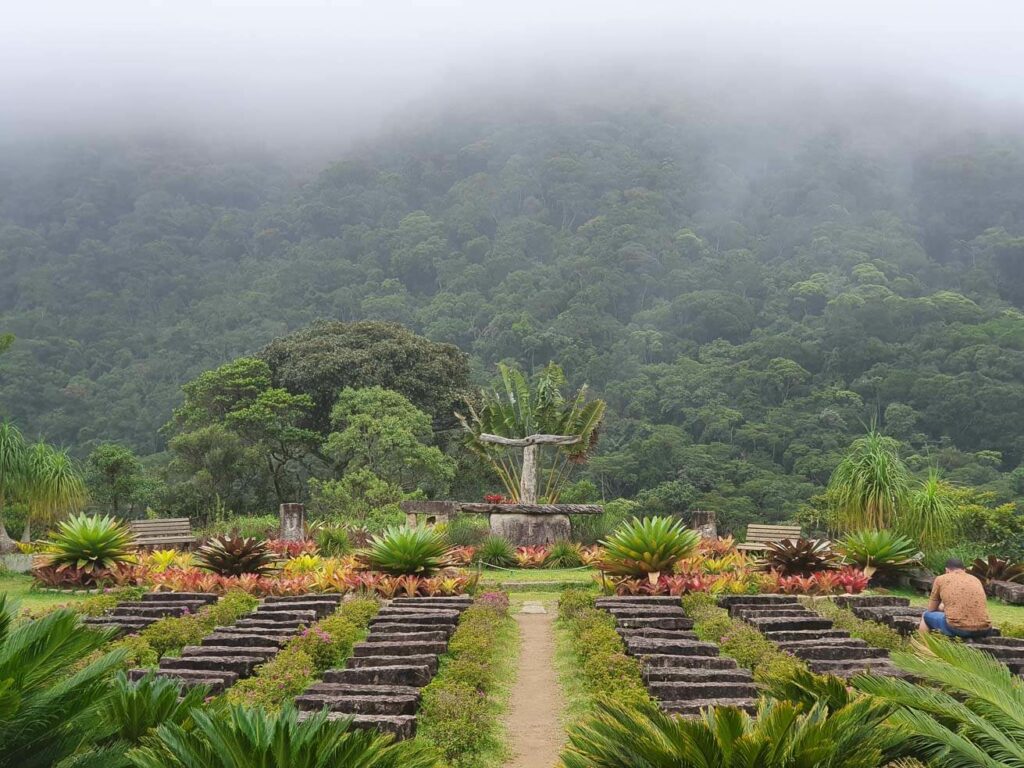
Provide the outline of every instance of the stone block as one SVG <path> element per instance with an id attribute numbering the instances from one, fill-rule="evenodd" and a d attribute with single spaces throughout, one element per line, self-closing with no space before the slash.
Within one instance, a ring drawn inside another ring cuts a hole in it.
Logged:
<path id="1" fill-rule="evenodd" d="M 493 513 L 489 515 L 490 530 L 491 534 L 505 538 L 515 546 L 535 546 L 551 544 L 558 541 L 571 539 L 571 524 L 568 516 L 561 514 L 537 514 Z"/>
<path id="2" fill-rule="evenodd" d="M 1000 581 L 993 580 L 989 584 L 993 594 L 999 599 L 1011 605 L 1024 605 L 1024 584 L 1019 584 L 1014 582 Z"/>

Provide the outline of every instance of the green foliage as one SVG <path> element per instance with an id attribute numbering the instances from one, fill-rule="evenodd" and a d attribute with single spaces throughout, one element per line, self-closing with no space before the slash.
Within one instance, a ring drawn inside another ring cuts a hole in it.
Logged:
<path id="1" fill-rule="evenodd" d="M 592 545 L 607 537 L 627 519 L 638 516 L 639 504 L 635 501 L 627 499 L 614 499 L 603 504 L 603 512 L 599 515 L 574 515 L 570 517 L 574 539 L 585 545 Z"/>
<path id="2" fill-rule="evenodd" d="M 196 558 L 197 566 L 222 576 L 238 576 L 244 574 L 266 574 L 276 566 L 276 557 L 267 544 L 266 540 L 228 535 L 213 537 L 197 551 Z"/>
<path id="3" fill-rule="evenodd" d="M 200 537 L 216 537 L 228 535 L 260 539 L 274 538 L 278 535 L 280 528 L 280 519 L 278 515 L 263 515 L 261 516 L 229 516 L 224 519 L 215 521 L 208 526 L 197 532 Z"/>
<path id="4" fill-rule="evenodd" d="M 979 650 L 932 634 L 921 639 L 925 653 L 898 652 L 892 655 L 893 662 L 923 684 L 898 679 L 863 676 L 853 679 L 853 685 L 858 689 L 895 706 L 896 710 L 886 724 L 891 738 L 902 754 L 927 761 L 931 765 L 973 767 L 1010 766 L 1018 764 L 1024 751 L 1024 689 L 1004 664 Z"/>
<path id="5" fill-rule="evenodd" d="M 145 475 L 142 464 L 130 448 L 114 443 L 102 443 L 90 453 L 86 462 L 85 483 L 88 489 L 92 507 L 111 513 L 115 516 L 135 517 L 145 510 L 152 494 L 152 486 Z"/>
<path id="6" fill-rule="evenodd" d="M 382 534 L 371 537 L 365 549 L 359 555 L 373 568 L 390 574 L 429 574 L 443 565 L 448 548 L 442 536 L 432 528 L 396 526 L 387 529 Z"/>
<path id="7" fill-rule="evenodd" d="M 589 718 L 569 728 L 569 744 L 560 757 L 564 768 L 632 768 L 636 766 L 719 766 L 723 768 L 795 768 L 803 765 L 818 768 L 877 768 L 883 764 L 886 744 L 879 727 L 888 710 L 883 706 L 862 698 L 834 711 L 821 703 L 805 711 L 793 703 L 762 699 L 755 718 L 736 708 L 715 707 L 693 720 L 669 716 L 652 703 L 626 709 L 605 701 Z"/>
<path id="8" fill-rule="evenodd" d="M 650 700 L 643 683 L 638 659 L 627 656 L 621 639 L 615 630 L 615 620 L 609 613 L 595 608 L 593 594 L 577 589 L 564 590 L 559 601 L 559 619 L 568 631 L 571 647 L 577 657 L 580 676 L 587 691 L 594 697 L 600 697 L 624 707 L 638 705 Z"/>
<path id="9" fill-rule="evenodd" d="M 555 541 L 548 548 L 548 552 L 546 560 L 544 562 L 544 567 L 549 568 L 573 568 L 582 566 L 581 546 L 573 541 Z"/>
<path id="10" fill-rule="evenodd" d="M 783 576 L 806 576 L 836 567 L 840 558 L 828 540 L 799 538 L 768 543 L 764 558 L 768 567 Z"/>
<path id="11" fill-rule="evenodd" d="M 694 631 L 701 640 L 719 644 L 722 653 L 735 659 L 739 665 L 751 670 L 757 682 L 768 682 L 787 679 L 800 670 L 806 671 L 806 665 L 795 657 L 778 649 L 776 645 L 747 623 L 730 617 L 728 611 L 717 606 L 715 597 L 707 593 L 693 593 L 682 598 L 682 605 L 687 614 L 694 619 Z"/>
<path id="12" fill-rule="evenodd" d="M 865 436 L 855 439 L 828 481 L 827 496 L 833 516 L 832 521 L 838 531 L 893 528 L 900 522 L 902 513 L 908 505 L 910 479 L 908 470 L 899 455 L 900 443 L 873 430 Z"/>
<path id="13" fill-rule="evenodd" d="M 876 571 L 890 573 L 919 564 L 923 555 L 913 540 L 889 530 L 879 530 L 863 529 L 849 534 L 840 542 L 839 547 L 846 560 L 861 568 L 870 579 Z"/>
<path id="14" fill-rule="evenodd" d="M 56 535 L 47 543 L 51 550 L 46 556 L 47 563 L 58 568 L 74 568 L 89 574 L 94 574 L 125 561 L 131 551 L 133 540 L 131 532 L 124 523 L 108 516 L 92 516 L 80 514 L 59 523 Z"/>
<path id="15" fill-rule="evenodd" d="M 465 546 L 478 546 L 488 537 L 490 528 L 487 520 L 484 516 L 459 514 L 452 517 L 443 528 L 443 534 L 450 547 Z"/>
<path id="16" fill-rule="evenodd" d="M 961 511 L 951 485 L 940 478 L 937 468 L 931 468 L 926 478 L 910 490 L 906 502 L 906 507 L 902 509 L 897 521 L 900 532 L 918 542 L 922 548 L 932 549 L 950 545 L 960 527 L 960 519 Z"/>
<path id="17" fill-rule="evenodd" d="M 0 594 L 0 745 L 0 765 L 4 768 L 50 768 L 95 739 L 96 709 L 109 696 L 109 679 L 122 661 L 124 652 L 114 651 L 85 664 L 87 657 L 108 643 L 110 633 L 86 631 L 73 611 L 57 610 L 38 619 L 14 624 L 17 606 L 8 604 L 4 594 Z"/>
<path id="18" fill-rule="evenodd" d="M 455 475 L 455 462 L 436 447 L 428 444 L 433 439 L 431 417 L 417 408 L 401 394 L 378 386 L 361 389 L 347 388 L 341 391 L 331 413 L 332 432 L 328 435 L 323 447 L 324 454 L 333 460 L 340 472 L 365 470 L 385 482 L 408 491 L 424 488 L 433 495 L 444 494 Z"/>
<path id="19" fill-rule="evenodd" d="M 515 624 L 503 607 L 477 602 L 464 612 L 449 644 L 448 654 L 442 658 L 438 674 L 423 690 L 421 707 L 418 716 L 417 740 L 433 746 L 451 768 L 469 768 L 478 764 L 480 754 L 487 749 L 493 749 L 499 736 L 499 726 L 495 697 L 499 686 L 515 632 Z"/>
<path id="20" fill-rule="evenodd" d="M 665 517 L 640 518 L 622 523 L 610 537 L 600 542 L 606 550 L 599 567 L 615 575 L 656 578 L 656 574 L 670 571 L 675 562 L 691 554 L 698 546 L 700 537 L 697 532 L 686 528 L 681 520 Z"/>
<path id="21" fill-rule="evenodd" d="M 246 593 L 237 590 L 228 593 L 212 605 L 204 606 L 195 614 L 177 617 L 165 617 L 155 622 L 140 632 L 139 636 L 158 657 L 179 653 L 185 645 L 196 645 L 216 627 L 229 625 L 254 609 L 258 603 L 258 599 Z"/>
<path id="22" fill-rule="evenodd" d="M 192 717 L 194 727 L 187 729 L 179 724 L 165 723 L 158 728 L 154 737 L 147 745 L 132 751 L 128 756 L 135 768 L 281 768 L 319 768 L 330 765 L 342 765 L 352 768 L 434 768 L 434 756 L 415 743 L 390 744 L 390 739 L 376 731 L 353 728 L 349 721 L 329 721 L 326 713 L 319 713 L 304 721 L 298 721 L 296 709 L 288 705 L 280 713 L 268 714 L 262 710 L 233 705 L 218 713 L 194 711 Z"/>
<path id="23" fill-rule="evenodd" d="M 1017 582 L 1024 582 L 1024 563 L 1016 563 L 994 556 L 986 558 L 976 558 L 966 570 L 984 582 L 993 580 Z"/>
<path id="24" fill-rule="evenodd" d="M 535 434 L 571 436 L 579 438 L 575 444 L 540 448 L 537 464 L 543 478 L 537 492 L 550 503 L 557 503 L 562 489 L 569 479 L 573 466 L 584 463 L 596 447 L 599 431 L 606 407 L 604 400 L 587 400 L 586 386 L 581 387 L 575 395 L 567 398 L 561 393 L 567 381 L 562 369 L 552 362 L 531 381 L 517 368 L 500 363 L 498 367 L 502 386 L 501 390 L 481 392 L 479 409 L 467 402 L 469 417 L 457 415 L 467 435 L 467 447 L 489 465 L 499 477 L 509 498 L 519 500 L 522 466 L 505 447 L 482 441 L 481 436 L 486 434 L 509 438 L 522 438 Z"/>
<path id="25" fill-rule="evenodd" d="M 494 535 L 489 535 L 478 545 L 474 553 L 474 560 L 481 564 L 503 567 L 512 567 L 515 563 L 515 549 L 511 543 L 502 536 Z"/>
<path id="26" fill-rule="evenodd" d="M 135 683 L 130 682 L 121 672 L 113 679 L 110 695 L 103 699 L 98 706 L 100 722 L 99 731 L 105 735 L 101 741 L 102 747 L 110 751 L 126 751 L 129 747 L 138 745 L 151 730 L 165 723 L 180 725 L 190 722 L 192 710 L 202 705 L 208 690 L 205 686 L 190 687 L 183 695 L 178 681 L 153 676 L 149 676 Z"/>
<path id="27" fill-rule="evenodd" d="M 314 539 L 322 556 L 327 557 L 338 557 L 348 554 L 352 548 L 351 541 L 347 529 L 339 525 L 325 525 L 316 530 Z"/>
<path id="28" fill-rule="evenodd" d="M 311 477 L 309 484 L 311 494 L 310 507 L 311 517 L 342 523 L 375 532 L 380 532 L 391 526 L 403 524 L 405 517 L 399 506 L 399 502 L 409 497 L 400 486 L 385 481 L 375 475 L 368 469 L 359 469 L 347 473 L 339 480 L 321 480 Z"/>

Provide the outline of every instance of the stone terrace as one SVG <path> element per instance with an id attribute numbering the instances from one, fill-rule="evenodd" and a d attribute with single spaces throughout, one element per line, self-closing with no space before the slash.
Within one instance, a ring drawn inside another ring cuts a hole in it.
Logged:
<path id="1" fill-rule="evenodd" d="M 829 674 L 846 677 L 863 672 L 882 675 L 903 676 L 889 661 L 887 651 L 869 645 L 861 639 L 852 638 L 847 632 L 833 628 L 833 622 L 802 606 L 794 595 L 731 595 L 720 598 L 719 603 L 729 609 L 731 615 L 749 623 L 780 648 L 805 661 L 811 670 L 820 674 Z"/>
<path id="2" fill-rule="evenodd" d="M 161 659 L 156 675 L 179 680 L 184 688 L 202 684 L 210 686 L 212 693 L 220 693 L 240 679 L 250 676 L 256 667 L 264 663 L 277 654 L 290 638 L 296 635 L 301 629 L 334 612 L 342 599 L 340 595 L 306 595 L 290 597 L 268 597 L 252 612 L 230 626 L 216 628 L 196 646 L 186 646 L 179 657 Z M 152 670 L 146 669 L 130 670 L 130 679 L 140 679 Z"/>
<path id="3" fill-rule="evenodd" d="M 394 734 L 399 740 L 414 736 L 421 689 L 437 673 L 439 656 L 446 652 L 449 638 L 456 628 L 460 615 L 473 602 L 469 596 L 461 597 L 397 597 L 384 607 L 371 622 L 369 634 L 364 642 L 357 644 L 345 668 L 325 671 L 322 681 L 312 685 L 295 700 L 301 717 L 326 708 L 334 719 L 351 717 L 356 727 L 373 728 Z"/>
<path id="4" fill-rule="evenodd" d="M 169 617 L 177 617 L 198 612 L 202 607 L 217 602 L 217 596 L 209 593 L 173 592 L 145 593 L 139 601 L 129 601 L 121 602 L 108 613 L 100 616 L 83 618 L 83 623 L 95 627 L 118 629 L 118 634 L 129 634 L 138 632 L 162 618 Z"/>
<path id="5" fill-rule="evenodd" d="M 645 685 L 664 711 L 689 716 L 698 715 L 703 708 L 716 705 L 741 707 L 750 711 L 754 711 L 757 692 L 749 671 L 741 668 L 730 658 L 720 656 L 716 645 L 698 641 L 692 630 L 693 620 L 686 616 L 678 597 L 664 596 L 599 597 L 595 604 L 616 618 L 616 629 L 625 642 L 627 653 L 640 658 Z"/>

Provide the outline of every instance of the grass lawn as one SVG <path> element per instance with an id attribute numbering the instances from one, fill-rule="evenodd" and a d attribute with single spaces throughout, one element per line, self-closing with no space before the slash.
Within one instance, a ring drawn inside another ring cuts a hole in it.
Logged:
<path id="1" fill-rule="evenodd" d="M 68 594 L 62 594 L 38 591 L 33 589 L 33 578 L 26 574 L 6 574 L 0 576 L 0 595 L 6 594 L 8 601 L 14 600 L 20 603 L 22 609 L 35 610 L 56 605 L 64 605 L 85 599 L 91 595 L 86 593 Z"/>
<path id="2" fill-rule="evenodd" d="M 560 591 L 563 585 L 584 585 L 593 584 L 597 571 L 591 568 L 577 569 L 483 569 L 481 583 L 483 587 L 500 588 L 511 584 L 511 591 L 522 589 L 533 591 Z"/>
<path id="3" fill-rule="evenodd" d="M 990 598 L 987 602 L 989 613 L 993 623 L 997 627 L 1005 623 L 1024 624 L 1024 606 L 1012 606 Z M 913 590 L 907 589 L 895 588 L 884 592 L 886 593 L 910 598 L 912 606 L 919 607 L 923 611 L 928 601 L 928 596 Z"/>

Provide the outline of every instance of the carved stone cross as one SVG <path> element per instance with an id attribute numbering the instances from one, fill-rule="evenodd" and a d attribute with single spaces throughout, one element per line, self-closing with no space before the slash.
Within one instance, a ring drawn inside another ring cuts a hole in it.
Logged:
<path id="1" fill-rule="evenodd" d="M 559 446 L 576 444 L 582 439 L 578 436 L 570 436 L 539 434 L 530 435 L 524 438 L 510 438 L 489 434 L 481 434 L 479 440 L 483 442 L 523 449 L 523 460 L 520 484 L 519 504 L 537 504 L 537 451 L 539 445 L 554 445 Z"/>

